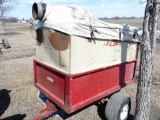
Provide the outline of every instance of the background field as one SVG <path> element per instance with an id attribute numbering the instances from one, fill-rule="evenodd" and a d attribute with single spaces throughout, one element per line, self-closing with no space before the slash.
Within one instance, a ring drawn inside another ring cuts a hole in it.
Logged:
<path id="1" fill-rule="evenodd" d="M 6 32 L 0 31 L 0 39 L 7 38 L 9 42 L 12 47 L 6 50 L 3 49 L 3 55 L 4 56 L 0 55 L 0 120 L 30 120 L 35 117 L 39 115 L 39 111 L 44 107 L 43 103 L 37 98 L 38 90 L 34 87 L 33 80 L 33 60 L 35 57 L 35 52 L 36 40 L 34 40 L 29 29 L 30 25 L 29 23 L 18 23 L 14 24 L 7 24 Z M 150 120 L 160 120 L 160 76 L 160 45 L 158 41 L 154 63 L 153 79 L 152 88 L 152 103 L 151 107 Z M 104 113 L 104 106 L 97 104 L 99 103 L 95 103 L 81 110 L 74 114 L 70 115 L 65 115 L 62 111 L 58 113 L 54 116 L 47 120 L 60 120 L 64 118 L 68 120 L 105 120 Z M 135 83 L 121 90 L 121 92 L 127 94 L 131 97 L 132 101 L 132 107 L 131 114 L 134 114 L 135 105 L 136 87 L 136 80 Z M 142 27 L 142 21 L 120 20 L 107 20 L 107 22 L 122 23 L 120 24 L 127 23 L 135 26 Z M 129 120 L 132 120 L 133 116 L 130 116 Z"/>
<path id="2" fill-rule="evenodd" d="M 143 22 L 143 20 L 139 19 L 135 20 L 129 19 L 128 20 L 124 19 L 116 20 L 118 19 L 106 19 L 108 20 L 103 20 L 106 22 L 120 24 L 129 24 L 129 25 L 138 27 L 142 28 Z"/>

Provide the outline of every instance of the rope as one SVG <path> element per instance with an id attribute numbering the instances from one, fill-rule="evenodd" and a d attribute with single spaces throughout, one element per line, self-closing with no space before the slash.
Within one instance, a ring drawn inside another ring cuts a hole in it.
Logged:
<path id="1" fill-rule="evenodd" d="M 104 26 L 106 27 L 98 26 L 91 26 L 95 28 L 94 29 L 98 28 L 102 28 L 113 29 L 118 29 L 119 30 L 120 29 L 124 31 L 134 32 L 134 30 L 130 30 L 122 28 L 123 29 L 116 27 L 108 27 Z M 80 23 L 76 24 L 80 26 L 81 25 L 86 26 L 90 28 L 91 24 L 90 26 L 88 25 L 82 24 Z"/>
<path id="2" fill-rule="evenodd" d="M 47 14 L 43 21 L 43 22 L 47 20 L 47 18 L 51 13 L 53 9 L 53 5 L 52 7 L 52 10 Z"/>
<path id="3" fill-rule="evenodd" d="M 83 27 L 81 25 L 88 27 L 89 27 L 91 38 L 91 40 L 94 40 L 93 38 L 95 38 L 94 33 L 94 32 L 98 32 L 96 33 L 100 34 L 99 31 L 95 28 L 101 28 L 114 29 L 118 29 L 119 30 L 118 34 L 119 32 L 119 39 L 123 38 L 122 37 L 122 34 L 126 35 L 127 34 L 123 31 L 132 32 L 133 32 L 133 36 L 132 37 L 134 40 L 137 35 L 139 38 L 138 31 L 139 30 L 132 30 L 124 29 L 116 27 L 108 27 L 104 26 L 106 27 L 98 26 L 94 26 L 90 25 L 90 26 L 83 24 L 79 23 L 76 25 L 80 25 L 78 26 Z M 116 30 L 115 32 L 117 32 Z M 94 41 L 94 42 L 95 42 L 96 41 Z"/>
<path id="4" fill-rule="evenodd" d="M 95 38 L 94 32 L 98 32 L 96 33 L 100 34 L 98 30 L 91 25 L 90 25 L 89 29 L 90 28 L 91 41 L 92 39 L 96 45 L 96 43 L 95 40 L 92 38 Z"/>
<path id="5" fill-rule="evenodd" d="M 34 26 L 32 21 L 31 23 L 30 21 L 31 27 L 30 25 L 31 34 L 33 38 L 33 39 L 37 40 L 35 36 L 33 34 L 32 27 Z"/>

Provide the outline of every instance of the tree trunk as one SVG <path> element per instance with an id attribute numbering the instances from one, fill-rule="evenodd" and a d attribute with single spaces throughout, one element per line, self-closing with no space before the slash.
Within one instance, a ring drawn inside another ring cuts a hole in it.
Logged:
<path id="1" fill-rule="evenodd" d="M 153 61 L 155 49 L 156 43 L 156 36 L 157 26 L 157 22 L 158 16 L 157 18 L 158 4 L 159 0 L 147 0 L 147 4 L 145 9 L 145 13 L 143 25 L 143 32 L 142 39 L 140 47 L 141 56 L 140 57 L 140 62 L 139 77 L 137 90 L 136 103 L 136 107 L 135 116 L 134 120 L 149 120 L 150 107 L 151 103 L 151 97 L 150 93 L 151 89 L 152 75 Z"/>

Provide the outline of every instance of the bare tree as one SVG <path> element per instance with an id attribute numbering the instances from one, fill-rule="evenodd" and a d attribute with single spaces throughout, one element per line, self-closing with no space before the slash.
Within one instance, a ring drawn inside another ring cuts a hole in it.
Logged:
<path id="1" fill-rule="evenodd" d="M 138 84 L 136 101 L 136 105 L 135 120 L 149 120 L 149 116 L 151 101 L 150 95 L 152 78 L 152 72 L 154 55 L 155 51 L 156 43 L 156 33 L 157 29 L 158 9 L 158 4 L 160 0 L 149 0 L 145 1 L 147 2 L 145 10 L 145 13 L 143 25 L 143 32 L 141 44 L 140 49 L 141 54 L 140 59 L 140 64 L 139 77 Z"/>
<path id="2" fill-rule="evenodd" d="M 13 6 L 13 2 L 12 4 L 11 0 L 0 0 L 0 18 L 2 18 Z"/>
<path id="3" fill-rule="evenodd" d="M 0 0 L 0 18 L 1 18 L 13 7 L 10 0 Z M 5 30 L 5 22 L 4 21 L 0 21 L 1 25 L 3 30 Z"/>

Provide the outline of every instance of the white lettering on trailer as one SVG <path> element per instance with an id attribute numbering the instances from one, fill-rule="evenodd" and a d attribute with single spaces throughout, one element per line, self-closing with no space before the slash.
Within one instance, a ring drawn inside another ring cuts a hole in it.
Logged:
<path id="1" fill-rule="evenodd" d="M 51 81 L 49 82 L 54 82 L 54 80 L 52 78 L 48 77 L 47 76 L 47 80 Z"/>

